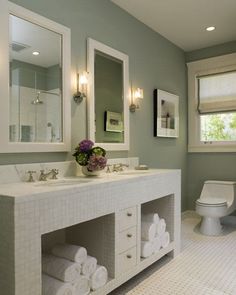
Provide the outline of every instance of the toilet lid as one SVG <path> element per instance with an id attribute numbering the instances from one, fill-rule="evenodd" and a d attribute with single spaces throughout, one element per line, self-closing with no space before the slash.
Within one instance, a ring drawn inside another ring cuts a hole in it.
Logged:
<path id="1" fill-rule="evenodd" d="M 214 206 L 212 205 L 216 206 L 220 206 L 227 205 L 227 203 L 225 199 L 221 198 L 206 198 L 202 199 L 199 199 L 195 202 L 202 205 L 211 206 L 211 205 Z"/>

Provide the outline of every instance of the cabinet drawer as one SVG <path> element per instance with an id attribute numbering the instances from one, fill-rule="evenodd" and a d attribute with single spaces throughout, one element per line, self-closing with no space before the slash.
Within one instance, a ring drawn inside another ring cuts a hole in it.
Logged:
<path id="1" fill-rule="evenodd" d="M 132 207 L 125 209 L 119 212 L 119 230 L 120 232 L 134 226 L 136 226 L 136 207 Z"/>
<path id="2" fill-rule="evenodd" d="M 136 247 L 134 247 L 120 254 L 119 255 L 118 263 L 119 267 L 119 272 L 122 273 L 127 271 L 136 265 L 136 258 L 137 252 Z"/>
<path id="3" fill-rule="evenodd" d="M 119 253 L 121 253 L 135 246 L 136 246 L 136 226 L 130 228 L 119 233 Z"/>

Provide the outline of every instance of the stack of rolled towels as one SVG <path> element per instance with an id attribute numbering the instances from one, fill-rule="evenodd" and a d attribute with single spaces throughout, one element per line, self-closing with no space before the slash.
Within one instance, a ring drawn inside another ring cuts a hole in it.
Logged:
<path id="1" fill-rule="evenodd" d="M 169 245 L 170 241 L 170 237 L 169 232 L 166 231 L 166 223 L 164 218 L 160 218 L 158 214 L 158 213 L 153 212 L 155 213 L 144 213 L 142 214 L 141 223 L 141 256 L 142 258 L 146 258 L 158 252 L 161 248 L 165 248 Z"/>
<path id="2" fill-rule="evenodd" d="M 42 295 L 85 295 L 89 294 L 91 290 L 94 291 L 105 285 L 108 279 L 108 273 L 105 267 L 97 264 L 97 258 L 87 255 L 87 251 L 86 248 L 75 245 L 67 244 L 59 244 L 53 247 L 51 254 L 42 254 Z"/>

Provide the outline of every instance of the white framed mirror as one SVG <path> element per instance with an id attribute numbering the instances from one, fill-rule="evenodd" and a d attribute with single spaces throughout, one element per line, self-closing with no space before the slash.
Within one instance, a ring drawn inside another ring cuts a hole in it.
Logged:
<path id="1" fill-rule="evenodd" d="M 87 61 L 89 77 L 88 90 L 88 134 L 90 139 L 100 146 L 107 150 L 113 151 L 118 150 L 129 150 L 129 59 L 127 55 L 121 52 L 95 40 L 89 38 L 87 45 Z"/>
<path id="2" fill-rule="evenodd" d="M 1 34 L 5 30 L 0 47 L 1 56 L 4 56 L 4 61 L 1 62 L 0 89 L 1 96 L 0 101 L 0 123 L 2 127 L 0 141 L 0 153 L 23 152 L 45 152 L 70 151 L 71 134 L 71 110 L 70 106 L 71 96 L 70 85 L 71 77 L 70 65 L 71 61 L 70 56 L 70 29 L 17 5 L 10 2 L 7 3 L 0 13 Z"/>

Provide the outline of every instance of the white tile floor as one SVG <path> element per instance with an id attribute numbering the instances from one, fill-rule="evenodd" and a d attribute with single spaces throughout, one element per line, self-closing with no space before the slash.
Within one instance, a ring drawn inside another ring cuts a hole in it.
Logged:
<path id="1" fill-rule="evenodd" d="M 200 220 L 193 212 L 187 212 L 184 216 L 182 224 L 182 253 L 176 259 L 169 261 L 171 258 L 165 257 L 160 261 L 156 263 L 119 288 L 112 292 L 110 295 L 202 295 L 236 295 L 236 227 L 231 225 L 225 225 L 225 231 L 220 237 L 207 237 L 200 234 L 198 230 L 198 224 Z"/>

